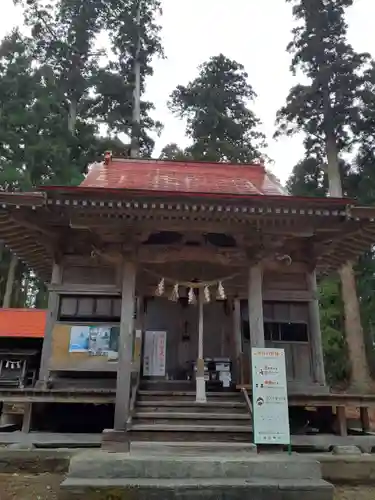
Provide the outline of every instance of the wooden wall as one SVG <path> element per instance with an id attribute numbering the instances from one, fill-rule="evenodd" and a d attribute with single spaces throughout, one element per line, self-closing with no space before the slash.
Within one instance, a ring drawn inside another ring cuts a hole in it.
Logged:
<path id="1" fill-rule="evenodd" d="M 121 277 L 114 266 L 95 263 L 82 263 L 74 262 L 72 263 L 66 262 L 63 267 L 62 278 L 62 283 L 68 285 L 70 284 L 75 285 L 77 284 L 82 285 L 105 285 L 103 286 L 120 284 Z"/>

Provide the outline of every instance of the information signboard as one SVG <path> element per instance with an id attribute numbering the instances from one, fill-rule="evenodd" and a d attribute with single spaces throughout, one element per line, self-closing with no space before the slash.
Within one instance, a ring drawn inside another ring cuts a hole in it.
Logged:
<path id="1" fill-rule="evenodd" d="M 288 403 L 286 371 L 285 356 L 284 349 L 262 348 L 252 348 L 252 375 L 253 397 L 253 410 L 254 444 L 275 444 L 290 445 L 290 433 Z"/>
<path id="2" fill-rule="evenodd" d="M 153 377 L 155 376 L 164 378 L 166 370 L 166 331 L 145 331 L 145 338 L 143 362 L 143 375 Z"/>

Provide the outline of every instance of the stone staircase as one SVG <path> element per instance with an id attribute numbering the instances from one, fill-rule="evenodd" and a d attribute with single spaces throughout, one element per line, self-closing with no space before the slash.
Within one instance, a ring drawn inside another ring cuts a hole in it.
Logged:
<path id="1" fill-rule="evenodd" d="M 322 479 L 320 464 L 314 458 L 295 455 L 289 456 L 283 453 L 275 454 L 240 453 L 229 449 L 234 445 L 230 443 L 226 449 L 195 449 L 195 455 L 188 456 L 177 449 L 167 448 L 164 453 L 160 453 L 162 446 L 146 449 L 137 453 L 109 453 L 102 450 L 90 450 L 74 455 L 71 460 L 68 474 L 61 486 L 60 500 L 97 500 L 107 498 L 142 500 L 239 500 L 247 499 L 260 500 L 333 500 L 333 487 Z"/>
<path id="2" fill-rule="evenodd" d="M 165 382 L 161 384 L 143 384 L 139 390 L 132 418 L 128 423 L 128 430 L 130 434 L 130 441 L 147 441 L 170 442 L 180 441 L 195 442 L 252 442 L 252 422 L 243 396 L 240 392 L 230 391 L 221 392 L 207 391 L 207 403 L 196 403 L 194 387 L 191 383 L 184 386 Z"/>

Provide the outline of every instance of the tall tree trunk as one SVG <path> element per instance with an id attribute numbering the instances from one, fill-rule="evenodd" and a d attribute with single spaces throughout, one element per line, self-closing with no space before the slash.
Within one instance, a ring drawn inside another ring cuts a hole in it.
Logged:
<path id="1" fill-rule="evenodd" d="M 336 141 L 334 134 L 327 134 L 326 144 L 327 166 L 327 171 L 329 187 L 329 196 L 339 198 L 343 197 L 343 192 L 341 180 L 338 151 Z"/>
<path id="2" fill-rule="evenodd" d="M 369 369 L 366 352 L 366 345 L 361 321 L 360 306 L 357 292 L 355 275 L 352 262 L 348 262 L 340 269 L 339 273 L 341 281 L 342 295 L 344 307 L 345 331 L 345 335 L 348 348 L 349 361 L 351 369 L 351 374 L 350 385 L 352 390 L 358 392 L 367 392 L 372 385 L 372 381 Z M 338 152 L 336 139 L 333 133 L 326 134 L 326 151 L 328 163 L 329 195 L 333 197 L 343 197 L 343 192 L 340 173 Z"/>
<path id="3" fill-rule="evenodd" d="M 141 41 L 140 27 L 141 15 L 141 7 L 140 2 L 138 4 L 136 21 L 137 23 L 137 43 L 133 69 L 134 73 L 133 105 L 132 116 L 132 126 L 131 149 L 130 154 L 131 158 L 135 158 L 139 157 L 140 149 L 140 133 L 141 111 L 141 67 L 140 63 Z"/>
<path id="4" fill-rule="evenodd" d="M 17 257 L 13 254 L 12 253 L 10 264 L 8 270 L 7 280 L 6 285 L 3 301 L 3 308 L 7 308 L 11 307 L 11 302 L 13 289 L 14 285 L 16 268 L 17 268 L 18 261 Z"/>
<path id="5" fill-rule="evenodd" d="M 68 124 L 68 128 L 69 132 L 73 135 L 75 134 L 77 117 L 77 101 L 76 101 L 72 99 L 69 104 Z"/>
<path id="6" fill-rule="evenodd" d="M 360 306 L 357 293 L 355 275 L 352 263 L 349 262 L 341 268 L 339 272 L 341 280 L 342 294 L 344 307 L 345 327 L 345 332 L 349 355 L 349 359 L 351 367 L 351 389 L 357 392 L 368 392 L 373 385 L 367 361 L 366 347 L 363 328 L 361 322 Z"/>
<path id="7" fill-rule="evenodd" d="M 35 307 L 40 309 L 43 308 L 47 308 L 48 306 L 48 295 L 46 287 L 43 282 L 39 282 L 38 285 L 38 290 L 36 294 L 35 301 Z"/>

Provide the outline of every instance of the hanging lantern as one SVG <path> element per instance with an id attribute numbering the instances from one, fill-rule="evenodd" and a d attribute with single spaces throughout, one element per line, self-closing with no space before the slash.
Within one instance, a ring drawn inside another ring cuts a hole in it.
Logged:
<path id="1" fill-rule="evenodd" d="M 172 291 L 171 295 L 169 299 L 170 301 L 177 302 L 179 298 L 179 285 L 177 284 L 175 284 Z"/>
<path id="2" fill-rule="evenodd" d="M 156 290 L 155 293 L 156 296 L 162 296 L 164 294 L 165 288 L 165 282 L 164 278 L 162 278 L 158 285 Z"/>
<path id="3" fill-rule="evenodd" d="M 220 281 L 218 285 L 217 294 L 217 300 L 225 300 L 226 298 L 226 296 L 224 288 L 222 282 Z"/>
<path id="4" fill-rule="evenodd" d="M 196 304 L 196 296 L 193 288 L 190 288 L 188 294 L 188 300 L 189 304 L 193 305 Z"/>
<path id="5" fill-rule="evenodd" d="M 209 303 L 211 299 L 210 296 L 210 291 L 208 286 L 205 286 L 204 289 L 204 301 L 207 303 Z"/>

